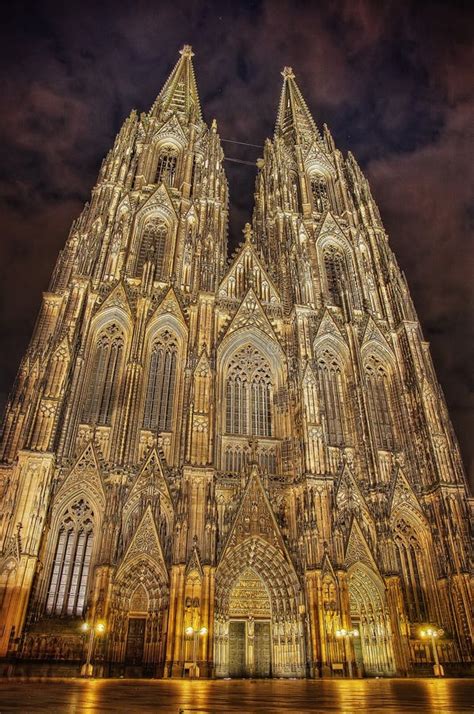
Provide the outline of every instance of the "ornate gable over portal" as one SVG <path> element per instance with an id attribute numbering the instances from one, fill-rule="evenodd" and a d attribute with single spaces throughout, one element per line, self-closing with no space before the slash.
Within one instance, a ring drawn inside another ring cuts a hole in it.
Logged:
<path id="1" fill-rule="evenodd" d="M 127 550 L 118 571 L 119 572 L 133 560 L 138 559 L 142 556 L 147 556 L 155 562 L 165 579 L 168 580 L 168 573 L 160 541 L 151 508 L 152 507 L 148 506 Z"/>
<path id="2" fill-rule="evenodd" d="M 251 537 L 258 537 L 281 550 L 289 560 L 284 542 L 269 500 L 261 481 L 259 474 L 258 467 L 254 465 L 251 472 L 240 506 L 238 510 L 222 555 L 222 560 L 227 551 Z"/>

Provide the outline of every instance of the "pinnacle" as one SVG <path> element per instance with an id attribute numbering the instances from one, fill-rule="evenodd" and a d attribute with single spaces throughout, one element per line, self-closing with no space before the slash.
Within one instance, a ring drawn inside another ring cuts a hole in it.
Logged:
<path id="1" fill-rule="evenodd" d="M 181 50 L 178 53 L 184 57 L 192 58 L 195 54 L 192 49 L 192 46 L 190 45 L 185 44 Z"/>
<path id="2" fill-rule="evenodd" d="M 243 231 L 242 231 L 245 237 L 245 242 L 247 243 L 251 243 L 251 241 L 253 233 L 250 223 L 246 223 L 244 228 Z"/>
<path id="3" fill-rule="evenodd" d="M 288 79 L 295 79 L 295 75 L 291 66 L 285 66 L 282 71 L 281 74 L 285 80 Z"/>

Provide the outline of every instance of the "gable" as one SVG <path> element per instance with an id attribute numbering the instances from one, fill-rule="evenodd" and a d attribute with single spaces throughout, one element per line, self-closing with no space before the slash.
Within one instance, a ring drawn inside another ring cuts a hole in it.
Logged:
<path id="1" fill-rule="evenodd" d="M 256 328 L 278 343 L 278 338 L 257 297 L 254 290 L 251 288 L 241 303 L 236 313 L 224 334 L 227 336 L 240 329 L 248 327 Z"/>
<path id="2" fill-rule="evenodd" d="M 345 556 L 345 564 L 347 568 L 358 563 L 362 563 L 379 574 L 378 566 L 359 525 L 356 519 L 354 519 L 352 525 L 347 544 Z"/>
<path id="3" fill-rule="evenodd" d="M 245 243 L 221 282 L 218 292 L 219 299 L 231 299 L 240 298 L 249 288 L 253 288 L 258 298 L 264 302 L 268 302 L 274 304 L 280 304 L 280 297 L 278 292 L 251 243 Z"/>
<path id="4" fill-rule="evenodd" d="M 88 494 L 99 504 L 105 505 L 105 490 L 99 466 L 99 459 L 94 446 L 92 442 L 88 442 L 62 483 L 57 493 L 56 502 L 61 502 L 66 498 L 70 498 L 73 492 Z"/>
<path id="5" fill-rule="evenodd" d="M 152 449 L 146 458 L 131 488 L 123 509 L 123 516 L 125 520 L 138 502 L 140 501 L 142 495 L 150 496 L 159 494 L 165 499 L 168 504 L 168 510 L 170 510 L 172 501 L 168 483 L 165 477 L 160 459 L 157 453 L 156 449 Z"/>
<path id="6" fill-rule="evenodd" d="M 99 312 L 111 307 L 119 307 L 127 313 L 130 318 L 132 314 L 132 311 L 126 290 L 122 281 L 120 281 L 111 291 L 99 308 L 98 312 Z"/>
<path id="7" fill-rule="evenodd" d="M 282 550 L 289 561 L 290 559 L 268 497 L 263 487 L 259 474 L 258 467 L 254 465 L 230 531 L 221 558 L 223 559 L 227 551 L 250 538 L 257 537 Z"/>
<path id="8" fill-rule="evenodd" d="M 116 577 L 118 578 L 123 571 L 131 562 L 144 556 L 153 560 L 164 578 L 168 581 L 168 573 L 161 545 L 153 515 L 150 506 L 148 506 L 126 551 L 117 572 Z"/>

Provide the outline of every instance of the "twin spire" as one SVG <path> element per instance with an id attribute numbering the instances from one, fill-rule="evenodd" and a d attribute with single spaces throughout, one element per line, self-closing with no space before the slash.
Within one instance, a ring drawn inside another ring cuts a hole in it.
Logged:
<path id="1" fill-rule="evenodd" d="M 194 53 L 190 45 L 184 45 L 180 52 L 180 57 L 151 109 L 151 114 L 156 116 L 159 112 L 170 111 L 186 117 L 192 115 L 196 118 L 202 120 L 202 114 L 192 60 Z M 295 75 L 291 67 L 285 67 L 281 73 L 283 77 L 283 86 L 280 99 L 275 130 L 275 134 L 286 138 L 289 134 L 297 142 L 302 131 L 313 131 L 319 137 L 319 132 L 295 80 Z"/>

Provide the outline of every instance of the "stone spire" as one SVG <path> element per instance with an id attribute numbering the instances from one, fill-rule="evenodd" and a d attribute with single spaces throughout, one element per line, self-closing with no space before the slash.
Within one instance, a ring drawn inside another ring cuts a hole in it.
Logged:
<path id="1" fill-rule="evenodd" d="M 298 86 L 295 80 L 295 75 L 291 67 L 285 67 L 281 73 L 283 77 L 283 85 L 279 105 L 275 130 L 275 138 L 281 135 L 284 139 L 291 137 L 295 143 L 300 143 L 300 138 L 303 133 L 311 133 L 316 135 L 319 140 L 322 140 L 319 132 Z"/>
<path id="2" fill-rule="evenodd" d="M 150 112 L 151 116 L 156 116 L 160 113 L 170 111 L 182 116 L 194 115 L 194 117 L 202 120 L 202 115 L 192 60 L 194 54 L 190 45 L 184 45 L 180 52 L 180 57 L 158 96 L 153 105 Z"/>

